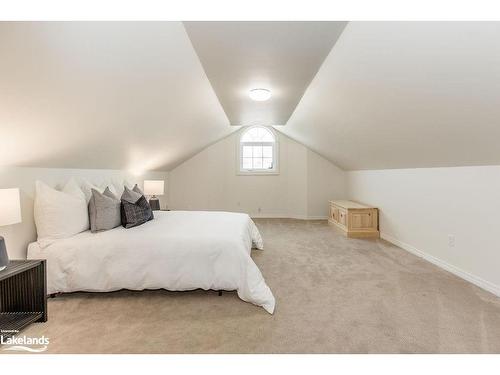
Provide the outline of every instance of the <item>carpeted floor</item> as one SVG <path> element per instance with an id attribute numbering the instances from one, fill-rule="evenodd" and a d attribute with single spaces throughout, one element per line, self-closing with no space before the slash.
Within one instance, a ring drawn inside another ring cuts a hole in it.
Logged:
<path id="1" fill-rule="evenodd" d="M 265 241 L 265 252 L 253 251 L 252 255 L 277 299 L 277 307 L 273 317 L 260 308 L 239 300 L 235 293 L 225 293 L 220 297 L 213 291 L 175 292 L 159 291 L 106 293 L 102 294 L 77 293 L 58 297 L 49 301 L 49 321 L 44 324 L 34 324 L 25 331 L 26 335 L 44 335 L 50 338 L 49 353 L 453 353 L 500 352 L 500 299 L 382 240 L 366 240 L 346 239 L 324 221 L 308 221 L 281 219 L 261 219 L 256 221 Z"/>

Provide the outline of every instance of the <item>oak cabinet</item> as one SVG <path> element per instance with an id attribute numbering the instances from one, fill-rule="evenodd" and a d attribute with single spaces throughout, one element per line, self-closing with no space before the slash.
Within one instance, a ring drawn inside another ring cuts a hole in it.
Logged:
<path id="1" fill-rule="evenodd" d="M 353 201 L 341 200 L 329 201 L 330 206 L 329 211 L 329 222 L 342 230 L 347 237 L 363 237 L 378 238 L 379 236 L 378 223 L 378 210 L 377 208 L 361 204 Z"/>

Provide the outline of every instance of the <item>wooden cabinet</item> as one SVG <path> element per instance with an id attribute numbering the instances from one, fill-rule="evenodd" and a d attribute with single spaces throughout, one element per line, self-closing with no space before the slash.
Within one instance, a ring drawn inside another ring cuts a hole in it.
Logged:
<path id="1" fill-rule="evenodd" d="M 329 222 L 342 230 L 347 237 L 363 237 L 378 238 L 379 236 L 378 223 L 378 208 L 367 206 L 356 202 L 343 200 L 339 200 L 337 201 L 330 201 Z"/>

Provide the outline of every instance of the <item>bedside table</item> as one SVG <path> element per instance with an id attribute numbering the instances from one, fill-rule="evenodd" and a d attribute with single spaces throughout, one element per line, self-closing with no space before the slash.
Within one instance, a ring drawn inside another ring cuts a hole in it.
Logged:
<path id="1" fill-rule="evenodd" d="M 0 334 L 4 340 L 8 337 L 14 336 L 25 327 L 34 322 L 47 322 L 47 293 L 46 270 L 46 260 L 12 260 L 5 270 L 0 271 Z"/>

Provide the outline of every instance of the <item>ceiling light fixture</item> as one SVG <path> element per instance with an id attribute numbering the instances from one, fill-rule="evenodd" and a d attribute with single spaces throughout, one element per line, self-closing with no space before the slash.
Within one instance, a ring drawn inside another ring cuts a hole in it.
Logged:
<path id="1" fill-rule="evenodd" d="M 271 91 L 267 89 L 259 88 L 256 89 L 254 89 L 250 90 L 249 95 L 250 98 L 255 101 L 265 101 L 271 98 Z"/>

